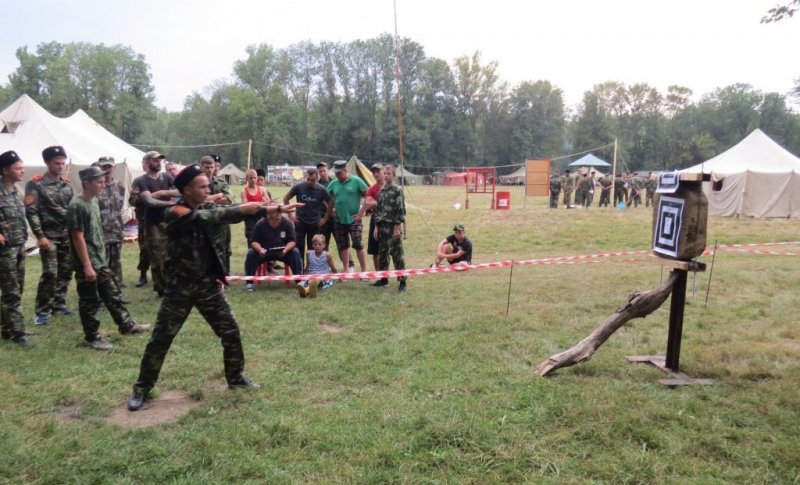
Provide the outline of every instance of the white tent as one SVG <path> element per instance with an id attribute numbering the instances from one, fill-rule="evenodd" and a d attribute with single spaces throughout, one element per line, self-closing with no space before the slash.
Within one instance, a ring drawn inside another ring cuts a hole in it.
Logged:
<path id="1" fill-rule="evenodd" d="M 732 216 L 795 218 L 800 217 L 800 158 L 787 151 L 758 128 L 739 143 L 715 157 L 701 164 L 682 170 L 688 173 L 711 173 L 712 182 L 722 182 L 722 188 L 718 191 L 711 191 L 711 183 L 705 183 L 704 187 L 709 203 L 709 214 Z"/>
<path id="2" fill-rule="evenodd" d="M 142 173 L 141 162 L 144 153 L 115 136 L 96 122 L 80 109 L 68 118 L 59 118 L 52 115 L 27 95 L 23 95 L 0 113 L 0 153 L 10 150 L 16 151 L 24 162 L 26 181 L 35 175 L 45 172 L 46 168 L 41 153 L 44 148 L 55 145 L 64 146 L 68 156 L 69 168 L 68 176 L 75 188 L 77 194 L 81 191 L 77 171 L 88 166 L 102 156 L 113 156 L 116 161 L 115 176 L 129 190 L 133 178 Z M 132 218 L 132 210 L 127 205 L 127 192 L 125 220 Z"/>

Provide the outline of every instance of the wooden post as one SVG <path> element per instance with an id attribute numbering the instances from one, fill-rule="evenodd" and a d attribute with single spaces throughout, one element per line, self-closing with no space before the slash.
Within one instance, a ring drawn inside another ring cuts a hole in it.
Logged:
<path id="1" fill-rule="evenodd" d="M 683 320 L 686 296 L 686 289 L 688 272 L 680 269 L 675 269 L 674 271 L 677 275 L 673 288 L 671 298 L 669 322 L 668 337 L 665 361 L 665 366 L 673 372 L 678 374 L 680 356 Z"/>

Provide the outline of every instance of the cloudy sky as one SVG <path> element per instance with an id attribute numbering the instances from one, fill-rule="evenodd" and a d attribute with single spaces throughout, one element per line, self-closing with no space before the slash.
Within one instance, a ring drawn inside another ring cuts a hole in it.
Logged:
<path id="1" fill-rule="evenodd" d="M 484 62 L 497 61 L 501 78 L 513 84 L 545 78 L 562 89 L 569 106 L 579 102 L 584 92 L 600 81 L 615 80 L 628 84 L 646 82 L 662 90 L 673 83 L 688 86 L 698 96 L 735 82 L 749 83 L 759 90 L 786 93 L 800 75 L 800 17 L 766 25 L 758 22 L 769 8 L 789 0 L 423 0 L 396 0 L 398 33 L 423 45 L 427 55 L 448 60 L 480 50 Z M 201 92 L 215 80 L 230 78 L 234 61 L 244 58 L 246 45 L 267 43 L 278 49 L 303 40 L 344 42 L 375 37 L 384 32 L 394 33 L 394 1 L 386 0 L 209 1 L 205 0 L 75 0 L 70 2 L 35 0 L 0 2 L 4 28 L 0 28 L 0 83 L 18 67 L 15 48 L 51 41 L 123 44 L 144 55 L 150 67 L 158 106 L 180 111 L 185 97 L 195 91 Z"/>

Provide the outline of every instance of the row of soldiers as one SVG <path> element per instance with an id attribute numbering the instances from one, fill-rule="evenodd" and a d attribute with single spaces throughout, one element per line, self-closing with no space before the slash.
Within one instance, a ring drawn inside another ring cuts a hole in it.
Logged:
<path id="1" fill-rule="evenodd" d="M 70 181 L 66 176 L 67 154 L 62 146 L 51 146 L 42 151 L 46 171 L 31 178 L 25 186 L 24 198 L 20 197 L 16 184 L 24 179 L 24 163 L 15 151 L 8 151 L 0 155 L 0 177 L 2 181 L 0 193 L 0 267 L 3 273 L 0 301 L 2 338 L 24 346 L 31 346 L 30 333 L 25 330 L 25 322 L 20 306 L 25 273 L 25 244 L 28 238 L 27 225 L 36 239 L 42 266 L 35 302 L 34 324 L 47 325 L 52 316 L 73 314 L 66 304 L 67 289 L 74 273 L 76 278 L 79 301 L 79 312 L 86 340 L 93 348 L 110 347 L 97 332 L 99 323 L 95 317 L 101 298 L 123 334 L 145 332 L 149 327 L 135 323 L 125 309 L 119 288 L 123 285 L 120 255 L 123 238 L 122 216 L 125 188 L 113 176 L 114 162 L 113 157 L 102 157 L 88 169 L 81 171 L 82 195 L 76 197 Z M 88 201 L 94 187 L 94 193 Z"/>
<path id="2" fill-rule="evenodd" d="M 619 207 L 621 203 L 626 207 L 631 206 L 638 207 L 642 202 L 642 196 L 645 195 L 645 206 L 650 208 L 658 182 L 651 171 L 646 177 L 641 177 L 637 171 L 630 174 L 618 174 L 614 179 L 609 175 L 598 178 L 595 171 L 586 170 L 572 174 L 567 168 L 562 175 L 559 169 L 550 176 L 550 193 L 549 208 L 559 208 L 559 196 L 563 193 L 563 204 L 566 208 L 581 207 L 586 208 L 591 207 L 596 192 L 600 190 L 599 207 L 608 207 L 613 193 L 613 207 Z M 572 200 L 573 192 L 575 196 L 574 205 Z"/>

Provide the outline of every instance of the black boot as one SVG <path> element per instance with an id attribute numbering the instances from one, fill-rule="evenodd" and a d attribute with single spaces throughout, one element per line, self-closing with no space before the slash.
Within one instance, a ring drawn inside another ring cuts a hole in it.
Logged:
<path id="1" fill-rule="evenodd" d="M 388 278 L 382 278 L 371 284 L 371 286 L 375 287 L 379 287 L 388 286 L 389 282 Z"/>
<path id="2" fill-rule="evenodd" d="M 148 283 L 147 272 L 145 271 L 141 271 L 139 280 L 134 285 L 138 288 L 143 286 L 147 284 Z"/>

